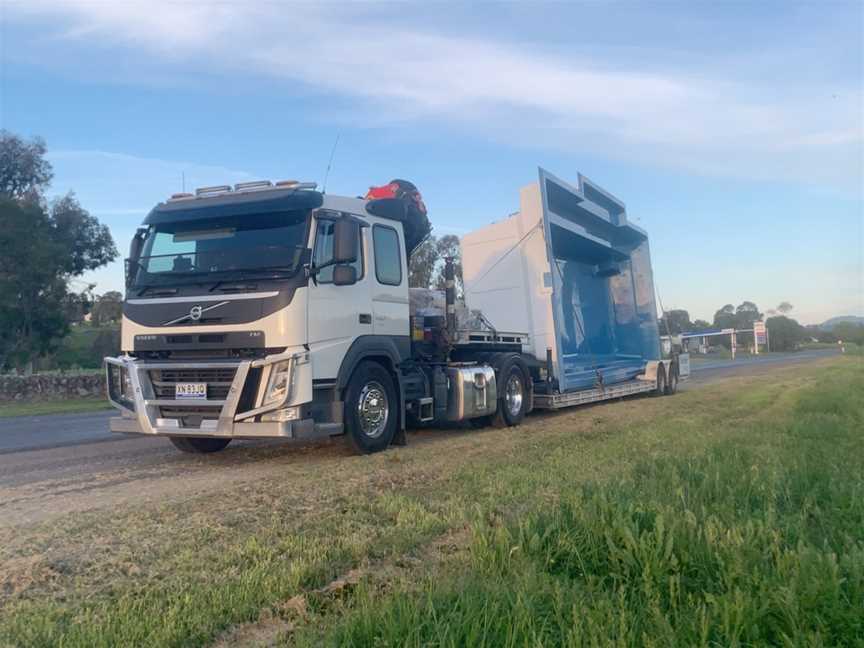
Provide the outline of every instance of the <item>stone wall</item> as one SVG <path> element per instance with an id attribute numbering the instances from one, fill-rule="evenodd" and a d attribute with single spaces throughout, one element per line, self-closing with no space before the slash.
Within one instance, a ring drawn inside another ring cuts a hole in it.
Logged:
<path id="1" fill-rule="evenodd" d="M 0 375 L 0 401 L 45 400 L 72 399 L 86 397 L 105 397 L 105 377 L 103 373 L 73 373 L 52 373 L 34 374 L 29 376 L 7 375 Z"/>

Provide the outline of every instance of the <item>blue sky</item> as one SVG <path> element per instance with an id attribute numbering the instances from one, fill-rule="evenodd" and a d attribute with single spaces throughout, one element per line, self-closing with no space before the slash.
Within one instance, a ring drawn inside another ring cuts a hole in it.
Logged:
<path id="1" fill-rule="evenodd" d="M 864 314 L 862 243 L 864 157 L 862 3 L 616 3 L 396 4 L 372 3 L 28 1 L 6 0 L 2 10 L 0 126 L 26 136 L 45 137 L 55 171 L 53 194 L 74 189 L 84 206 L 110 226 L 121 251 L 150 207 L 179 189 L 184 172 L 187 187 L 263 178 L 322 181 L 333 141 L 341 134 L 327 191 L 355 195 L 397 176 L 411 179 L 421 188 L 437 233 L 461 233 L 517 210 L 519 187 L 535 180 L 538 164 L 565 179 L 582 172 L 625 201 L 631 219 L 650 232 L 656 284 L 666 308 L 687 308 L 693 317 L 709 319 L 722 304 L 753 300 L 764 310 L 788 299 L 802 323 L 816 323 L 836 314 Z M 120 262 L 87 276 L 100 292 L 122 286 Z"/>

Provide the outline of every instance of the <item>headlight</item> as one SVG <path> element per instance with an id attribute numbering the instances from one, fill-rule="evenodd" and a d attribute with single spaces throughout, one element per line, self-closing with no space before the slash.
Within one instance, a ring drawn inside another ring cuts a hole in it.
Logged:
<path id="1" fill-rule="evenodd" d="M 124 406 L 130 409 L 134 409 L 134 400 L 132 384 L 130 373 L 126 366 L 112 363 L 106 363 L 107 372 L 108 394 L 110 400 L 116 403 Z"/>
<path id="2" fill-rule="evenodd" d="M 286 360 L 273 364 L 271 368 L 267 386 L 264 394 L 263 405 L 270 405 L 276 403 L 283 403 L 287 401 L 290 395 L 292 375 L 292 360 Z"/>
<path id="3" fill-rule="evenodd" d="M 120 372 L 121 376 L 121 396 L 126 399 L 131 401 L 133 398 L 133 391 L 130 372 L 126 367 L 122 367 Z"/>

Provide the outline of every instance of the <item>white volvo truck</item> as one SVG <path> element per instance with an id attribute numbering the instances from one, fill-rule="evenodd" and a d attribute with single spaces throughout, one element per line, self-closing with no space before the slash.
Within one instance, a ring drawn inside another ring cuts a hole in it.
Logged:
<path id="1" fill-rule="evenodd" d="M 429 232 L 428 222 L 411 201 L 400 198 L 361 199 L 323 194 L 312 183 L 262 182 L 199 189 L 195 194 L 176 194 L 153 209 L 135 235 L 128 258 L 120 356 L 106 358 L 108 398 L 121 414 L 110 421 L 111 431 L 168 437 L 183 452 L 221 451 L 233 438 L 308 438 L 346 434 L 360 452 L 374 452 L 405 441 L 405 427 L 469 420 L 476 425 L 518 425 L 532 408 L 556 408 L 648 392 L 672 393 L 690 371 L 686 354 L 661 359 L 647 235 L 628 221 L 624 204 L 580 175 L 575 187 L 540 169 L 538 183 L 522 190 L 519 212 L 465 236 L 461 246 L 466 304 L 457 307 L 452 279 L 445 294 L 408 288 L 408 264 L 411 253 Z"/>

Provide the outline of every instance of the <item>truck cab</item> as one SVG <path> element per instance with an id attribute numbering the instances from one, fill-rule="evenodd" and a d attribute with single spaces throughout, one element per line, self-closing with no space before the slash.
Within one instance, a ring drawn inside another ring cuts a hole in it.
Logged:
<path id="1" fill-rule="evenodd" d="M 408 272 L 404 227 L 400 220 L 371 214 L 364 199 L 324 195 L 307 183 L 260 184 L 205 188 L 193 194 L 179 194 L 153 208 L 135 237 L 127 264 L 127 282 L 122 324 L 122 356 L 106 359 L 110 400 L 122 413 L 110 422 L 113 431 L 169 436 L 182 450 L 220 450 L 231 438 L 256 437 L 304 438 L 342 433 L 344 425 L 341 396 L 354 372 L 365 362 L 375 365 L 373 385 L 358 397 L 359 417 L 371 433 L 369 449 L 376 449 L 375 438 L 391 441 L 405 416 L 398 400 L 399 365 L 410 356 Z"/>

